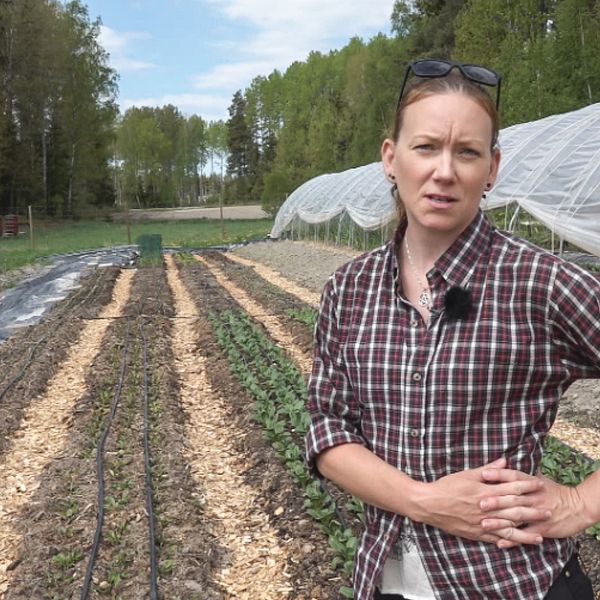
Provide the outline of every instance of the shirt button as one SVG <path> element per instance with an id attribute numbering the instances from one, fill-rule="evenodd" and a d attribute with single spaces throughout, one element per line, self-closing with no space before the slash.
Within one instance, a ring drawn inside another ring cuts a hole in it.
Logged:
<path id="1" fill-rule="evenodd" d="M 411 429 L 410 432 L 411 437 L 416 438 L 420 436 L 420 432 L 419 429 Z"/>
<path id="2" fill-rule="evenodd" d="M 422 374 L 419 372 L 415 372 L 414 374 L 413 372 L 412 378 L 414 381 L 419 382 L 422 380 Z"/>
<path id="3" fill-rule="evenodd" d="M 418 320 L 414 319 L 413 318 L 410 322 L 410 325 L 412 328 L 416 328 L 420 325 L 419 324 Z"/>

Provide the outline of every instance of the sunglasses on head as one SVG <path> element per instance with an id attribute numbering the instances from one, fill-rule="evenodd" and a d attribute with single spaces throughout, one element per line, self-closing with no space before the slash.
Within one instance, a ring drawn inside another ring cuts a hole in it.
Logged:
<path id="1" fill-rule="evenodd" d="M 466 64 L 440 59 L 422 59 L 410 62 L 407 66 L 398 99 L 397 108 L 398 109 L 403 96 L 408 77 L 411 71 L 416 76 L 422 78 L 437 78 L 447 76 L 454 68 L 458 69 L 464 77 L 476 83 L 497 88 L 496 101 L 496 109 L 498 110 L 500 97 L 501 77 L 498 73 L 487 67 L 475 64 Z"/>

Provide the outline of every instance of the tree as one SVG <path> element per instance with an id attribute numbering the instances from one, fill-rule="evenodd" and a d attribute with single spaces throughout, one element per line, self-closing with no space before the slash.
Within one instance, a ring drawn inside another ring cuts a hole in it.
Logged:
<path id="1" fill-rule="evenodd" d="M 391 17 L 391 28 L 393 33 L 400 37 L 407 38 L 413 33 L 419 21 L 419 14 L 413 7 L 411 2 L 404 0 L 396 0 L 393 9 Z"/>
<path id="2" fill-rule="evenodd" d="M 283 167 L 272 171 L 265 176 L 264 188 L 261 197 L 261 205 L 264 211 L 273 216 L 275 215 L 291 190 L 289 174 L 286 169 Z"/>
<path id="3" fill-rule="evenodd" d="M 276 70 L 267 78 L 262 76 L 256 77 L 245 91 L 244 96 L 246 103 L 246 121 L 249 128 L 254 150 L 250 156 L 249 170 L 253 185 L 249 195 L 254 199 L 260 198 L 264 184 L 264 176 L 271 168 L 275 158 L 279 132 L 282 124 L 282 111 L 281 74 Z"/>
<path id="4" fill-rule="evenodd" d="M 162 135 L 162 145 L 155 149 L 155 158 L 162 164 L 159 173 L 160 182 L 156 195 L 161 205 L 178 206 L 178 196 L 177 189 L 176 181 L 181 182 L 183 175 L 181 162 L 176 172 L 179 144 L 185 130 L 184 126 L 185 120 L 177 108 L 171 104 L 154 109 L 154 115 L 155 125 Z"/>
<path id="5" fill-rule="evenodd" d="M 73 215 L 84 205 L 112 202 L 109 166 L 112 131 L 115 115 L 116 74 L 107 67 L 107 55 L 98 43 L 99 22 L 90 23 L 87 11 L 79 2 L 60 3 L 50 0 L 0 0 L 0 79 L 2 83 L 0 121 L 2 140 L 0 147 L 0 209 L 22 210 L 29 204 L 49 214 L 58 211 Z"/>
<path id="6" fill-rule="evenodd" d="M 456 55 L 460 60 L 483 62 L 498 70 L 503 76 L 501 106 L 504 125 L 540 118 L 557 111 L 559 94 L 555 88 L 553 74 L 556 70 L 554 51 L 556 28 L 555 12 L 557 4 L 556 0 L 521 0 L 509 3 L 499 0 L 469 1 L 457 18 Z"/>
<path id="7" fill-rule="evenodd" d="M 600 101 L 600 0 L 564 0 L 556 6 L 555 36 L 552 56 L 554 67 L 553 90 L 560 99 L 558 103 L 558 110 L 564 111 Z"/>
<path id="8" fill-rule="evenodd" d="M 169 140 L 157 125 L 157 114 L 154 109 L 146 107 L 139 108 L 133 107 L 126 112 L 119 127 L 118 136 L 118 150 L 119 158 L 122 163 L 122 187 L 127 206 L 135 205 L 139 207 L 152 206 L 160 206 L 164 200 L 161 196 L 161 187 L 164 181 L 163 169 L 165 164 L 164 149 L 169 146 Z"/>
<path id="9" fill-rule="evenodd" d="M 65 59 L 63 63 L 69 67 L 58 74 L 58 90 L 60 95 L 57 107 L 58 125 L 67 144 L 67 176 L 63 214 L 67 216 L 75 215 L 77 205 L 95 201 L 114 202 L 113 196 L 101 197 L 111 189 L 109 163 L 114 120 L 116 116 L 116 75 L 108 66 L 108 55 L 98 42 L 100 22 L 90 23 L 87 8 L 76 0 L 66 4 L 62 16 L 64 31 L 64 45 Z"/>
<path id="10" fill-rule="evenodd" d="M 240 89 L 234 95 L 229 110 L 230 117 L 227 123 L 227 143 L 228 147 L 227 172 L 234 180 L 234 191 L 238 199 L 246 199 L 253 182 L 251 176 L 251 166 L 257 165 L 257 147 L 252 138 L 251 132 L 246 120 L 246 102 Z"/>
<path id="11" fill-rule="evenodd" d="M 204 193 L 202 189 L 200 173 L 202 173 L 206 164 L 208 151 L 207 128 L 206 122 L 199 115 L 192 115 L 187 121 L 185 125 L 187 144 L 187 150 L 185 153 L 185 167 L 186 175 L 192 182 L 192 196 L 196 205 Z"/>
<path id="12" fill-rule="evenodd" d="M 18 143 L 16 124 L 13 117 L 14 95 L 13 85 L 15 76 L 14 49 L 15 35 L 16 5 L 14 1 L 1 0 L 0 5 L 0 212 L 14 212 L 16 207 L 16 175 L 18 171 L 18 160 L 16 154 L 16 150 Z"/>
<path id="13" fill-rule="evenodd" d="M 207 129 L 207 145 L 210 167 L 210 174 L 214 174 L 218 173 L 220 176 L 218 180 L 219 186 L 218 192 L 221 193 L 223 189 L 225 169 L 225 166 L 228 160 L 228 132 L 227 125 L 221 120 L 210 122 Z M 217 193 L 217 189 L 213 188 L 210 191 L 213 195 Z"/>
<path id="14" fill-rule="evenodd" d="M 461 10 L 466 0 L 416 0 L 412 1 L 396 0 L 392 14 L 392 30 L 399 36 L 408 40 L 412 57 L 433 56 L 444 58 L 450 57 L 454 49 L 454 20 Z"/>

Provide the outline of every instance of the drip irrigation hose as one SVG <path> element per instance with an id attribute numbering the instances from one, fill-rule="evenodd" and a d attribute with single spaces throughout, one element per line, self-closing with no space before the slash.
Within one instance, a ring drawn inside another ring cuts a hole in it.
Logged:
<path id="1" fill-rule="evenodd" d="M 149 425 L 148 360 L 147 343 L 142 322 L 140 325 L 140 334 L 143 342 L 144 386 L 144 453 L 145 473 L 146 495 L 146 510 L 148 517 L 150 556 L 151 600 L 158 600 L 158 574 L 156 544 L 156 539 L 155 518 L 153 506 L 153 490 L 150 449 L 149 436 Z"/>
<path id="2" fill-rule="evenodd" d="M 142 343 L 143 365 L 143 408 L 144 428 L 143 435 L 146 499 L 145 505 L 148 518 L 148 532 L 150 551 L 150 600 L 158 600 L 158 563 L 156 537 L 156 520 L 154 510 L 149 428 L 150 417 L 149 400 L 149 381 L 148 346 L 143 321 L 139 325 L 139 330 Z M 102 540 L 102 531 L 104 516 L 104 497 L 105 493 L 104 474 L 104 449 L 111 425 L 114 419 L 119 403 L 127 366 L 127 355 L 130 344 L 130 338 L 131 320 L 128 320 L 126 337 L 118 382 L 110 414 L 97 448 L 98 510 L 97 527 L 80 600 L 86 600 L 90 590 L 94 565 Z M 138 309 L 137 318 L 142 319 L 143 302 Z"/>
<path id="3" fill-rule="evenodd" d="M 104 520 L 105 500 L 104 467 L 105 444 L 120 401 L 127 362 L 128 353 L 130 341 L 130 323 L 128 321 L 125 342 L 122 354 L 119 376 L 110 412 L 106 420 L 106 425 L 97 445 L 96 462 L 96 469 L 98 485 L 97 505 L 98 505 L 97 523 L 91 551 L 81 592 L 80 600 L 87 600 L 90 591 L 94 566 L 97 556 L 102 537 L 102 529 Z"/>

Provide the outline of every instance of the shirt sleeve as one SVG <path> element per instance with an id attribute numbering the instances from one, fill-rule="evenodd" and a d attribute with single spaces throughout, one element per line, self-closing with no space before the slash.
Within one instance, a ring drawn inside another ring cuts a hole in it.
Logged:
<path id="1" fill-rule="evenodd" d="M 553 339 L 561 354 L 561 360 L 570 371 L 574 379 L 583 378 L 600 378 L 600 280 L 597 276 L 569 263 L 559 266 L 555 279 L 550 300 L 550 317 L 553 329 Z"/>
<path id="2" fill-rule="evenodd" d="M 360 409 L 354 395 L 343 358 L 340 339 L 338 311 L 339 299 L 335 289 L 335 280 L 333 275 L 327 283 L 324 289 L 315 331 L 313 363 L 308 392 L 308 408 L 311 420 L 305 441 L 307 461 L 312 471 L 318 474 L 315 462 L 318 455 L 327 449 L 345 443 L 357 443 L 365 445 L 360 426 Z"/>

